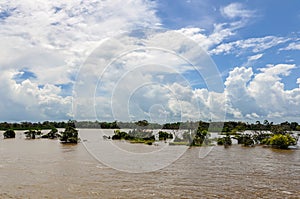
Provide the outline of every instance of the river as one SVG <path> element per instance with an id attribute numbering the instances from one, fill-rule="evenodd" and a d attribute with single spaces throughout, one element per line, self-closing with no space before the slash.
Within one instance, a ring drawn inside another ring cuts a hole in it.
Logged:
<path id="1" fill-rule="evenodd" d="M 23 131 L 17 131 L 16 139 L 6 139 L 0 138 L 0 198 L 300 198 L 300 150 L 282 150 L 266 148 L 259 146 L 248 148 L 237 145 L 226 148 L 222 146 L 216 146 L 203 158 L 199 158 L 199 148 L 193 147 L 185 150 L 184 154 L 171 164 L 161 169 L 148 172 L 132 173 L 114 169 L 98 160 L 88 152 L 85 146 L 90 140 L 85 140 L 76 145 L 61 145 L 58 140 L 50 140 L 44 139 L 28 140 L 24 139 Z M 163 146 L 148 146 L 141 144 L 132 144 L 120 142 L 121 147 L 148 150 L 155 150 Z M 98 130 L 90 130 L 80 129 L 80 135 L 87 134 L 94 135 L 94 141 L 105 142 L 99 138 Z M 182 146 L 170 146 L 171 150 L 180 151 Z M 122 164 L 127 165 L 126 161 L 122 160 Z M 139 160 L 134 164 L 139 165 Z M 105 141 L 107 143 L 116 141 Z"/>

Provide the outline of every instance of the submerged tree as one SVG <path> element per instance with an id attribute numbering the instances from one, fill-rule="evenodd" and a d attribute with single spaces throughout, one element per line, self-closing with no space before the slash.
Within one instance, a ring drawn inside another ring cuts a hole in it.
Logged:
<path id="1" fill-rule="evenodd" d="M 63 131 L 61 137 L 60 136 L 60 141 L 63 143 L 78 143 L 79 140 L 78 135 L 78 130 L 77 130 L 72 126 L 67 126 L 65 129 L 65 131 Z"/>
<path id="2" fill-rule="evenodd" d="M 173 139 L 173 134 L 171 133 L 166 132 L 162 131 L 160 131 L 158 132 L 159 136 L 159 140 L 162 140 Z"/>
<path id="3" fill-rule="evenodd" d="M 232 145 L 232 141 L 229 133 L 227 133 L 225 137 L 221 138 L 218 138 L 217 140 L 217 144 L 220 145 L 224 145 L 224 147 L 226 147 Z"/>
<path id="4" fill-rule="evenodd" d="M 25 134 L 27 139 L 35 139 L 37 135 L 41 135 L 41 131 L 37 130 L 30 130 L 23 133 Z"/>
<path id="5" fill-rule="evenodd" d="M 272 146 L 273 147 L 282 149 L 286 149 L 290 146 L 292 145 L 296 145 L 296 139 L 294 138 L 289 134 L 277 134 L 273 135 L 269 140 L 268 138 L 267 144 Z"/>
<path id="6" fill-rule="evenodd" d="M 58 130 L 54 127 L 51 127 L 53 128 L 46 134 L 41 137 L 44 138 L 55 139 L 61 136 L 58 134 Z"/>
<path id="7" fill-rule="evenodd" d="M 245 146 L 253 146 L 255 143 L 253 136 L 250 134 L 244 134 L 236 136 L 235 137 L 236 140 L 237 138 L 238 144 L 243 144 Z"/>
<path id="8" fill-rule="evenodd" d="M 4 139 L 11 138 L 15 138 L 15 134 L 14 130 L 10 129 L 8 130 L 7 130 L 3 133 Z"/>

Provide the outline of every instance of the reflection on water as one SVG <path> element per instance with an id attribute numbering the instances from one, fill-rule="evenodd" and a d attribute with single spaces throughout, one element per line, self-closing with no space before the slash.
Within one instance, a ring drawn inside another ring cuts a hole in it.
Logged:
<path id="1" fill-rule="evenodd" d="M 0 198 L 119 198 L 250 198 L 299 198 L 300 176 L 300 150 L 279 150 L 259 147 L 247 148 L 235 145 L 229 148 L 216 146 L 205 158 L 199 159 L 199 148 L 188 149 L 182 157 L 166 168 L 153 172 L 136 174 L 126 173 L 112 169 L 97 161 L 86 151 L 82 143 L 77 145 L 62 145 L 56 140 L 25 140 L 19 130 L 16 139 L 9 140 L 0 139 Z M 95 140 L 98 135 L 96 131 Z M 181 146 L 172 146 L 176 148 Z"/>

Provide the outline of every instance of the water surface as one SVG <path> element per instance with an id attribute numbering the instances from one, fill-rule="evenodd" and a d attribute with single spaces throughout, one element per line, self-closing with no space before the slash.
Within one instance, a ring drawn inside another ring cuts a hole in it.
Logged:
<path id="1" fill-rule="evenodd" d="M 24 140 L 23 131 L 17 131 L 16 139 L 0 140 L 0 198 L 300 198 L 300 150 L 280 150 L 258 147 L 247 148 L 236 145 L 226 149 L 221 146 L 217 146 L 204 158 L 199 158 L 199 148 L 190 148 L 179 159 L 169 166 L 158 171 L 135 174 L 118 171 L 107 166 L 98 161 L 89 154 L 82 143 L 75 145 L 62 145 L 56 140 L 39 139 L 35 140 Z M 133 145 L 133 146 L 153 150 L 154 146 Z M 100 139 L 96 129 L 95 134 L 95 139 Z M 127 147 L 125 142 L 121 147 Z M 173 146 L 175 151 L 178 146 Z M 81 133 L 87 130 L 81 129 Z"/>

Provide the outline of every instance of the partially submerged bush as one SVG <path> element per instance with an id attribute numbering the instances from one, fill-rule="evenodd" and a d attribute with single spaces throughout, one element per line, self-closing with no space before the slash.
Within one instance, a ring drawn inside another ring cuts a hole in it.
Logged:
<path id="1" fill-rule="evenodd" d="M 74 127 L 70 126 L 67 126 L 64 132 L 62 132 L 62 134 L 60 138 L 60 141 L 63 143 L 78 143 L 79 140 L 78 135 L 78 129 L 77 131 Z"/>
<path id="2" fill-rule="evenodd" d="M 57 129 L 53 127 L 49 132 L 41 137 L 42 138 L 55 139 L 61 136 L 58 134 L 58 130 Z"/>
<path id="3" fill-rule="evenodd" d="M 238 143 L 239 144 L 243 144 L 245 146 L 253 146 L 255 143 L 253 136 L 249 134 L 241 134 L 243 135 L 239 135 L 234 138 L 237 139 Z"/>
<path id="4" fill-rule="evenodd" d="M 283 135 L 284 134 L 276 134 L 272 136 L 267 142 L 267 144 L 268 144 L 274 147 L 282 149 L 287 149 L 288 147 L 288 146 L 292 145 L 296 145 L 296 139 L 291 136 L 292 135 L 287 134 Z"/>
<path id="5" fill-rule="evenodd" d="M 217 144 L 220 145 L 224 145 L 224 138 L 217 138 Z"/>
<path id="6" fill-rule="evenodd" d="M 166 132 L 162 131 L 160 131 L 158 132 L 159 136 L 159 140 L 173 139 L 173 134 L 171 133 Z"/>
<path id="7" fill-rule="evenodd" d="M 40 130 L 30 130 L 23 133 L 25 134 L 27 139 L 35 139 L 37 135 L 41 135 L 42 134 Z"/>
<path id="8" fill-rule="evenodd" d="M 131 131 L 128 133 L 119 130 L 115 130 L 114 133 L 114 135 L 112 137 L 113 140 L 121 140 L 121 139 L 130 141 L 130 143 L 144 143 L 150 145 L 155 141 L 155 136 L 151 134 L 153 133 L 151 132 L 146 131 L 139 129 L 137 130 L 133 129 L 135 130 Z"/>
<path id="9" fill-rule="evenodd" d="M 15 130 L 10 129 L 8 130 L 3 133 L 4 139 L 11 138 L 15 138 L 15 134 L 16 135 L 14 131 Z"/>

